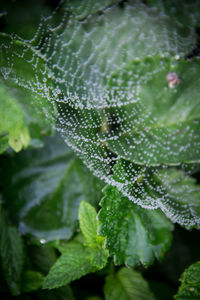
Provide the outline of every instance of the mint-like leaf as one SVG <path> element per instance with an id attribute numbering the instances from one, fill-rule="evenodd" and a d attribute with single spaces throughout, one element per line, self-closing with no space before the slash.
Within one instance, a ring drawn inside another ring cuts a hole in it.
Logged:
<path id="1" fill-rule="evenodd" d="M 133 300 L 131 299 L 138 300 L 155 300 L 155 298 L 148 285 L 148 284 L 142 276 L 141 274 L 131 269 L 123 268 L 122 268 L 115 274 L 107 276 L 106 281 L 106 283 L 104 289 L 105 299 L 108 300 L 129 300 L 127 299 Z"/>
<path id="2" fill-rule="evenodd" d="M 126 265 L 135 266 L 141 263 L 146 266 L 151 264 L 155 257 L 159 259 L 163 257 L 165 253 L 169 248 L 172 240 L 172 236 L 171 232 L 173 228 L 172 224 L 160 210 L 150 210 L 144 209 L 132 202 L 114 187 L 107 185 L 104 190 L 105 195 L 100 203 L 101 207 L 98 217 L 100 222 L 99 233 L 106 238 L 106 246 L 110 254 L 114 256 L 114 260 L 117 265 L 125 263 Z"/>
<path id="3" fill-rule="evenodd" d="M 81 244 L 77 242 L 70 242 L 66 248 L 64 253 L 61 255 L 53 266 L 45 279 L 44 284 L 44 288 L 51 289 L 63 286 L 74 280 L 79 278 L 89 273 L 97 271 L 97 268 L 91 263 L 90 256 L 90 251 L 85 247 Z"/>
<path id="4" fill-rule="evenodd" d="M 102 248 L 98 247 L 100 248 L 91 248 L 87 250 L 90 252 L 90 258 L 89 258 L 93 266 L 94 266 L 99 270 L 105 267 L 107 263 L 108 259 L 108 253 L 107 249 Z"/>
<path id="5" fill-rule="evenodd" d="M 92 247 L 95 246 L 96 246 L 97 242 L 96 243 L 97 229 L 97 214 L 94 208 L 88 203 L 84 201 L 83 200 L 80 204 L 79 209 L 79 214 L 80 228 L 87 241 L 88 246 Z"/>
<path id="6" fill-rule="evenodd" d="M 181 276 L 180 281 L 181 281 L 181 285 L 179 288 L 178 293 L 173 297 L 177 300 L 191 300 L 200 299 L 200 261 L 198 261 L 187 268 Z"/>

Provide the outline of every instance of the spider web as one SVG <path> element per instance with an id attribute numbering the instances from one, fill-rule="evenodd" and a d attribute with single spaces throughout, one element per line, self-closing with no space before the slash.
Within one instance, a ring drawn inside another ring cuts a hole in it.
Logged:
<path id="1" fill-rule="evenodd" d="M 78 155 L 95 175 L 111 185 L 115 185 L 131 200 L 145 208 L 153 209 L 161 208 L 171 220 L 189 227 L 199 223 L 198 198 L 199 188 L 188 175 L 197 169 L 190 164 L 199 161 L 199 132 L 195 129 L 199 126 L 197 102 L 191 108 L 186 100 L 177 101 L 177 107 L 171 103 L 179 92 L 177 88 L 169 89 L 165 77 L 170 70 L 179 70 L 180 65 L 184 77 L 184 64 L 181 59 L 193 50 L 196 43 L 196 34 L 193 26 L 187 26 L 166 15 L 163 1 L 159 1 L 159 8 L 149 7 L 140 1 L 129 1 L 122 3 L 115 1 L 89 1 L 74 1 L 64 2 L 50 17 L 43 19 L 33 39 L 26 41 L 13 34 L 9 44 L 5 42 L 2 46 L 5 56 L 6 66 L 0 67 L 3 77 L 11 79 L 18 85 L 30 90 L 34 95 L 36 101 L 49 101 L 56 105 L 56 115 L 46 111 L 47 116 L 57 120 L 56 127 L 67 143 Z M 196 110 L 194 127 L 182 131 L 181 124 L 187 121 L 188 112 L 186 114 L 184 108 Z M 176 128 L 170 127 L 165 131 L 163 125 L 176 123 L 178 117 L 179 121 Z M 177 133 L 179 135 L 180 145 L 175 139 L 174 146 L 170 141 Z M 20 62 L 23 62 L 23 69 L 27 69 L 27 77 L 20 70 Z M 165 90 L 167 101 L 161 100 L 163 95 L 159 96 Z M 193 141 L 187 139 L 191 136 L 196 136 Z M 164 80 L 159 83 L 163 75 Z M 156 102 L 150 98 L 157 98 Z M 62 10 L 62 18 L 59 17 Z M 190 155 L 186 158 L 188 151 Z M 190 166 L 184 163 L 189 162 Z"/>

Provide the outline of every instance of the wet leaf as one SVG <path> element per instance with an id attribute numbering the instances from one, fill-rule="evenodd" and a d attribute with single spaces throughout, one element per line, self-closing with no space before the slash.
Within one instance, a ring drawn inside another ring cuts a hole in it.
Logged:
<path id="1" fill-rule="evenodd" d="M 124 263 L 130 266 L 135 266 L 141 263 L 145 266 L 152 264 L 155 257 L 161 259 L 169 248 L 172 240 L 172 236 L 171 232 L 173 228 L 172 224 L 160 210 L 150 210 L 144 209 L 132 202 L 114 187 L 107 185 L 104 190 L 105 195 L 100 203 L 102 207 L 98 215 L 99 220 L 100 222 L 99 233 L 106 238 L 106 246 L 109 251 L 110 255 L 113 255 L 115 264 L 119 265 Z"/>
<path id="2" fill-rule="evenodd" d="M 192 168 L 184 165 L 181 166 L 177 169 L 173 167 L 164 166 L 156 167 L 150 167 L 142 166 L 123 160 L 119 160 L 115 166 L 113 178 L 116 186 L 126 195 L 128 195 L 129 199 L 137 203 L 143 207 L 153 209 L 160 208 L 173 222 L 177 222 L 189 229 L 194 227 L 199 228 L 200 226 L 199 220 L 200 212 L 200 203 L 199 199 L 200 193 L 200 186 L 193 177 L 188 175 L 186 171 L 192 172 Z"/>
<path id="3" fill-rule="evenodd" d="M 115 109 L 111 114 L 116 114 L 122 120 L 116 131 L 105 141 L 108 148 L 121 157 L 125 159 L 141 165 L 157 165 L 161 164 L 178 165 L 183 162 L 191 163 L 200 161 L 200 136 L 199 132 L 200 120 L 200 86 L 199 82 L 200 60 L 196 59 L 188 61 L 165 57 L 156 56 L 151 58 L 146 58 L 140 61 L 133 62 L 127 67 L 123 69 L 111 77 L 110 84 L 114 96 L 127 104 L 124 107 Z M 174 74 L 179 81 L 173 84 L 165 78 L 170 74 Z"/>

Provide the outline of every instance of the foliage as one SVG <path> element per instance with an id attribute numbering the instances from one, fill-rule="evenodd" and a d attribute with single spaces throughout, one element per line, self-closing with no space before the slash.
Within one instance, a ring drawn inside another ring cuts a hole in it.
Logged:
<path id="1" fill-rule="evenodd" d="M 195 262 L 197 263 L 193 264 L 188 268 L 187 268 L 181 276 L 180 281 L 181 281 L 181 285 L 179 288 L 178 292 L 175 297 L 175 299 L 198 299 L 200 295 L 200 262 Z"/>
<path id="2" fill-rule="evenodd" d="M 200 299 L 200 273 L 199 248 L 195 241 L 199 239 L 200 217 L 200 187 L 199 183 L 200 159 L 200 90 L 199 1 L 166 1 L 162 0 L 98 1 L 63 1 L 53 10 L 51 1 L 36 1 L 28 8 L 25 0 L 16 1 L 2 1 L 0 17 L 1 24 L 0 41 L 0 242 L 0 292 L 5 299 L 14 296 L 18 299 L 116 300 L 141 299 L 177 299 Z M 42 12 L 45 17 L 40 20 L 37 14 Z"/>
<path id="3" fill-rule="evenodd" d="M 140 262 L 145 266 L 152 264 L 154 257 L 159 259 L 164 256 L 165 252 L 169 248 L 172 238 L 171 231 L 174 227 L 171 223 L 160 210 L 145 210 L 134 204 L 125 197 L 114 187 L 106 186 L 104 190 L 105 195 L 102 199 L 100 203 L 102 207 L 99 213 L 99 218 L 101 225 L 99 229 L 101 234 L 106 237 L 106 245 L 110 253 L 114 256 L 114 260 L 117 265 L 124 263 L 130 266 L 137 266 Z"/>

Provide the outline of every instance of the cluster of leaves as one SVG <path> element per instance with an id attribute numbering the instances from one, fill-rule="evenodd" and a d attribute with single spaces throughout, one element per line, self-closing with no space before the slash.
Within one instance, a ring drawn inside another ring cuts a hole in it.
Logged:
<path id="1" fill-rule="evenodd" d="M 0 291 L 5 297 L 9 293 L 22 299 L 86 299 L 123 299 L 169 299 L 176 293 L 175 299 L 198 299 L 200 295 L 200 263 L 195 261 L 199 259 L 196 243 L 189 245 L 183 243 L 184 238 L 175 240 L 178 256 L 184 255 L 191 258 L 182 263 L 180 270 L 176 271 L 176 265 L 169 270 L 168 261 L 154 263 L 151 269 L 145 270 L 156 260 L 163 260 L 172 243 L 173 224 L 160 209 L 152 210 L 144 209 L 132 202 L 115 187 L 107 185 L 94 176 L 58 136 L 46 137 L 54 133 L 55 120 L 46 116 L 56 114 L 56 107 L 42 98 L 35 101 L 31 92 L 6 80 L 5 76 L 0 78 L 0 143 L 1 165 L 0 250 L 0 269 L 2 270 L 0 278 Z M 195 118 L 199 121 L 199 61 L 187 61 L 183 59 L 177 67 L 175 59 L 156 56 L 139 62 L 132 62 L 124 72 L 121 90 L 135 71 L 136 64 L 138 72 L 158 67 L 161 61 L 168 66 L 180 68 L 187 79 L 188 85 L 180 95 L 178 103 L 173 115 L 166 115 L 166 109 L 170 110 L 171 97 L 169 93 L 166 103 L 169 107 L 163 109 L 163 121 L 171 119 L 176 120 L 181 108 L 183 116 L 186 109 L 190 109 L 190 119 L 184 120 L 192 131 L 200 125 L 191 121 Z M 183 206 L 191 200 L 191 219 L 194 211 L 199 213 L 200 189 L 194 178 L 187 175 L 177 167 L 169 170 L 161 169 L 155 171 L 155 182 L 164 185 L 165 181 L 164 172 L 171 172 L 168 176 L 172 180 L 165 185 L 176 191 L 173 196 L 174 202 L 183 200 Z M 127 169 L 140 163 L 138 153 L 144 150 L 147 157 L 150 149 L 143 147 L 137 149 L 126 158 L 114 140 L 105 144 L 111 151 L 115 151 L 122 159 L 115 165 L 113 179 L 120 182 Z M 199 149 L 193 146 L 199 143 L 199 135 L 192 136 L 188 130 L 182 140 L 177 139 L 177 143 L 189 145 L 188 151 L 177 154 L 183 161 L 195 160 L 195 170 L 199 170 Z M 164 10 L 183 23 L 181 6 L 176 5 L 173 11 L 167 0 Z M 22 12 L 22 24 L 17 32 L 28 37 L 37 27 L 33 22 L 29 23 L 26 32 L 23 23 L 27 23 Z M 155 158 L 157 163 L 174 163 L 173 158 L 163 150 Z M 34 80 L 32 69 L 25 65 L 19 67 L 23 76 Z M 5 24 L 2 30 L 8 33 L 18 29 L 3 15 Z M 82 11 L 81 19 L 87 14 L 98 12 L 98 5 L 85 6 L 88 10 Z M 151 80 L 141 92 L 144 96 L 152 94 Z M 194 263 L 181 275 L 181 285 L 177 293 L 177 277 L 190 263 Z M 79 14 L 79 1 L 75 1 L 73 8 L 69 6 L 68 10 Z M 15 10 L 8 1 L 5 8 L 10 18 Z M 195 99 L 190 106 L 182 107 L 186 97 Z M 118 71 L 110 80 L 109 84 L 113 86 L 117 83 Z M 89 282 L 85 290 L 82 286 L 87 281 L 96 280 L 94 289 Z M 9 35 L 1 34 L 2 41 L 12 41 Z M 172 265 L 177 263 L 173 250 L 168 260 L 172 259 Z M 164 91 L 161 81 L 157 80 L 158 84 L 154 89 Z M 141 177 L 137 183 L 143 184 L 145 175 L 141 168 Z M 158 269 L 163 269 L 165 274 L 160 281 Z M 198 14 L 191 20 L 184 18 L 196 24 L 198 19 Z M 46 6 L 38 1 L 37 11 Z M 4 67 L 4 57 L 1 52 L 0 61 Z M 155 76 L 160 77 L 167 72 L 163 70 Z M 178 145 L 173 141 L 169 141 L 171 148 Z M 178 183 L 174 186 L 173 181 L 178 178 Z M 175 280 L 170 273 L 176 273 Z M 139 187 L 134 185 L 133 192 Z M 149 1 L 149 5 L 154 5 L 153 1 Z M 20 43 L 16 42 L 16 47 L 20 47 Z M 42 61 L 37 66 L 42 68 Z M 155 107 L 154 114 L 159 114 Z M 182 232 L 179 227 L 175 232 Z M 101 285 L 100 290 L 96 282 Z M 179 89 L 184 89 L 180 84 Z M 127 177 L 127 182 L 132 179 Z M 199 220 L 194 220 L 197 225 Z M 199 238 L 198 232 L 195 237 Z M 137 66 L 143 64 L 142 68 Z"/>

